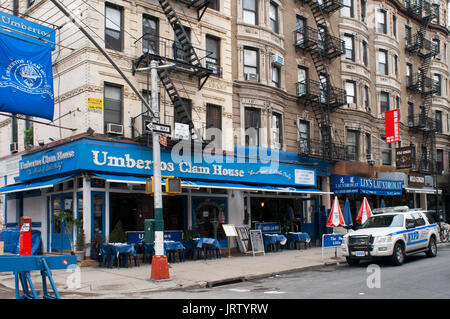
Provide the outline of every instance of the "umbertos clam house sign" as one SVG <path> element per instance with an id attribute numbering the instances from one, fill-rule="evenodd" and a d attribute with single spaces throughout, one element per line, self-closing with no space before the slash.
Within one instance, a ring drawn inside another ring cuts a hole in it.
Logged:
<path id="1" fill-rule="evenodd" d="M 19 166 L 19 178 L 23 181 L 81 171 L 99 172 L 126 175 L 143 176 L 149 176 L 153 175 L 152 149 L 148 147 L 134 144 L 105 141 L 84 138 L 47 150 L 38 152 L 23 156 Z M 189 179 L 201 179 L 223 181 L 245 182 L 267 184 L 270 178 L 270 184 L 289 186 L 301 186 L 316 187 L 316 171 L 308 167 L 288 163 L 284 163 L 273 160 L 251 160 L 229 156 L 221 156 L 207 157 L 201 153 L 195 153 L 181 156 L 169 150 L 162 150 L 161 155 L 161 172 L 165 175 Z"/>

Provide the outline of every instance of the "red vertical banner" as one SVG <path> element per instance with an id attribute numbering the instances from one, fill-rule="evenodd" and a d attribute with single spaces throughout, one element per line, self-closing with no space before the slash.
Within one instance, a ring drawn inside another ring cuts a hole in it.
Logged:
<path id="1" fill-rule="evenodd" d="M 399 110 L 397 109 L 393 109 L 395 110 L 387 111 L 385 113 L 385 123 L 386 143 L 400 142 L 399 114 Z"/>

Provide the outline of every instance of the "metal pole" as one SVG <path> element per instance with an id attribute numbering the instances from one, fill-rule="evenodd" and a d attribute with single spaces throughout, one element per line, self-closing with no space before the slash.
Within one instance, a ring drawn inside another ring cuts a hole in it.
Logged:
<path id="1" fill-rule="evenodd" d="M 155 227 L 155 255 L 159 256 L 164 254 L 163 244 L 164 240 L 163 231 L 164 233 L 163 207 L 161 183 L 161 171 L 160 148 L 160 136 L 158 132 L 153 131 L 152 133 L 153 145 L 152 143 L 153 151 L 153 168 L 154 190 L 154 205 Z M 158 61 L 152 59 L 151 64 L 151 88 L 152 106 L 154 117 L 154 122 L 159 123 L 159 119 L 158 86 L 157 82 L 158 78 Z"/>
<path id="2" fill-rule="evenodd" d="M 95 40 L 76 20 L 74 16 L 68 11 L 65 8 L 58 0 L 50 0 L 53 4 L 69 18 L 79 29 L 95 46 L 105 57 L 117 71 L 131 88 L 148 110 L 153 118 L 154 114 L 147 102 L 140 93 L 134 86 L 114 61 L 108 54 Z"/>

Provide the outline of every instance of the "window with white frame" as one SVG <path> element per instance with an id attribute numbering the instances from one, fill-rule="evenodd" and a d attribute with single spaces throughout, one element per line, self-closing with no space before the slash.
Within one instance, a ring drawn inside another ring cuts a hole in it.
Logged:
<path id="1" fill-rule="evenodd" d="M 350 34 L 344 34 L 344 39 L 343 37 L 345 49 L 345 58 L 348 60 L 354 61 L 355 60 L 354 41 L 354 36 Z"/>
<path id="2" fill-rule="evenodd" d="M 377 32 L 380 33 L 387 34 L 387 21 L 386 17 L 387 15 L 386 10 L 382 9 L 378 9 L 376 13 L 376 22 Z"/>
<path id="3" fill-rule="evenodd" d="M 257 13 L 258 7 L 258 0 L 243 0 L 243 19 L 244 23 L 250 24 L 253 25 L 257 25 L 258 23 L 258 17 Z"/>
<path id="4" fill-rule="evenodd" d="M 272 113 L 272 135 L 273 147 L 276 148 L 281 149 L 283 141 L 282 117 L 283 116 L 279 113 L 274 113 L 276 112 Z"/>
<path id="5" fill-rule="evenodd" d="M 276 3 L 272 2 L 271 1 L 270 6 L 269 13 L 270 25 L 272 32 L 277 33 L 279 33 L 279 21 L 278 6 Z"/>
<path id="6" fill-rule="evenodd" d="M 255 77 L 255 80 L 257 80 L 259 74 L 258 61 L 258 49 L 250 48 L 244 48 L 244 76 L 245 74 L 247 81 L 251 77 Z"/>
<path id="7" fill-rule="evenodd" d="M 354 16 L 354 0 L 343 0 L 343 6 L 341 10 L 341 16 L 344 17 L 353 18 Z"/>
<path id="8" fill-rule="evenodd" d="M 105 3 L 105 46 L 107 49 L 111 49 L 119 51 L 122 51 L 123 47 L 123 16 L 122 18 L 123 10 L 121 7 L 109 3 Z"/>
<path id="9" fill-rule="evenodd" d="M 388 75 L 388 54 L 387 50 L 381 49 L 379 49 L 378 52 L 378 72 L 383 75 Z"/>
<path id="10" fill-rule="evenodd" d="M 355 81 L 351 81 L 349 80 L 345 82 L 346 100 L 346 101 L 349 106 L 353 106 L 356 107 L 356 85 Z"/>

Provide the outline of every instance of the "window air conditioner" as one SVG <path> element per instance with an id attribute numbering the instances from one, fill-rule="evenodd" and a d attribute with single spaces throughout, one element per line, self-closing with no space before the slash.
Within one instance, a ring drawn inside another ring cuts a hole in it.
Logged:
<path id="1" fill-rule="evenodd" d="M 18 152 L 18 146 L 16 142 L 12 143 L 10 145 L 10 152 L 14 153 L 17 152 Z"/>
<path id="2" fill-rule="evenodd" d="M 273 54 L 275 55 L 272 55 L 272 64 L 278 65 L 279 66 L 283 66 L 284 64 L 284 58 L 281 56 L 277 54 Z"/>
<path id="3" fill-rule="evenodd" d="M 107 123 L 107 134 L 112 134 L 123 135 L 123 125 L 119 124 L 111 123 Z"/>
<path id="4" fill-rule="evenodd" d="M 370 153 L 371 154 L 366 154 L 366 158 L 369 163 L 373 163 L 373 165 L 376 161 L 376 154 Z"/>
<path id="5" fill-rule="evenodd" d="M 259 76 L 258 74 L 250 73 L 245 73 L 245 80 L 252 81 L 259 81 Z"/>

